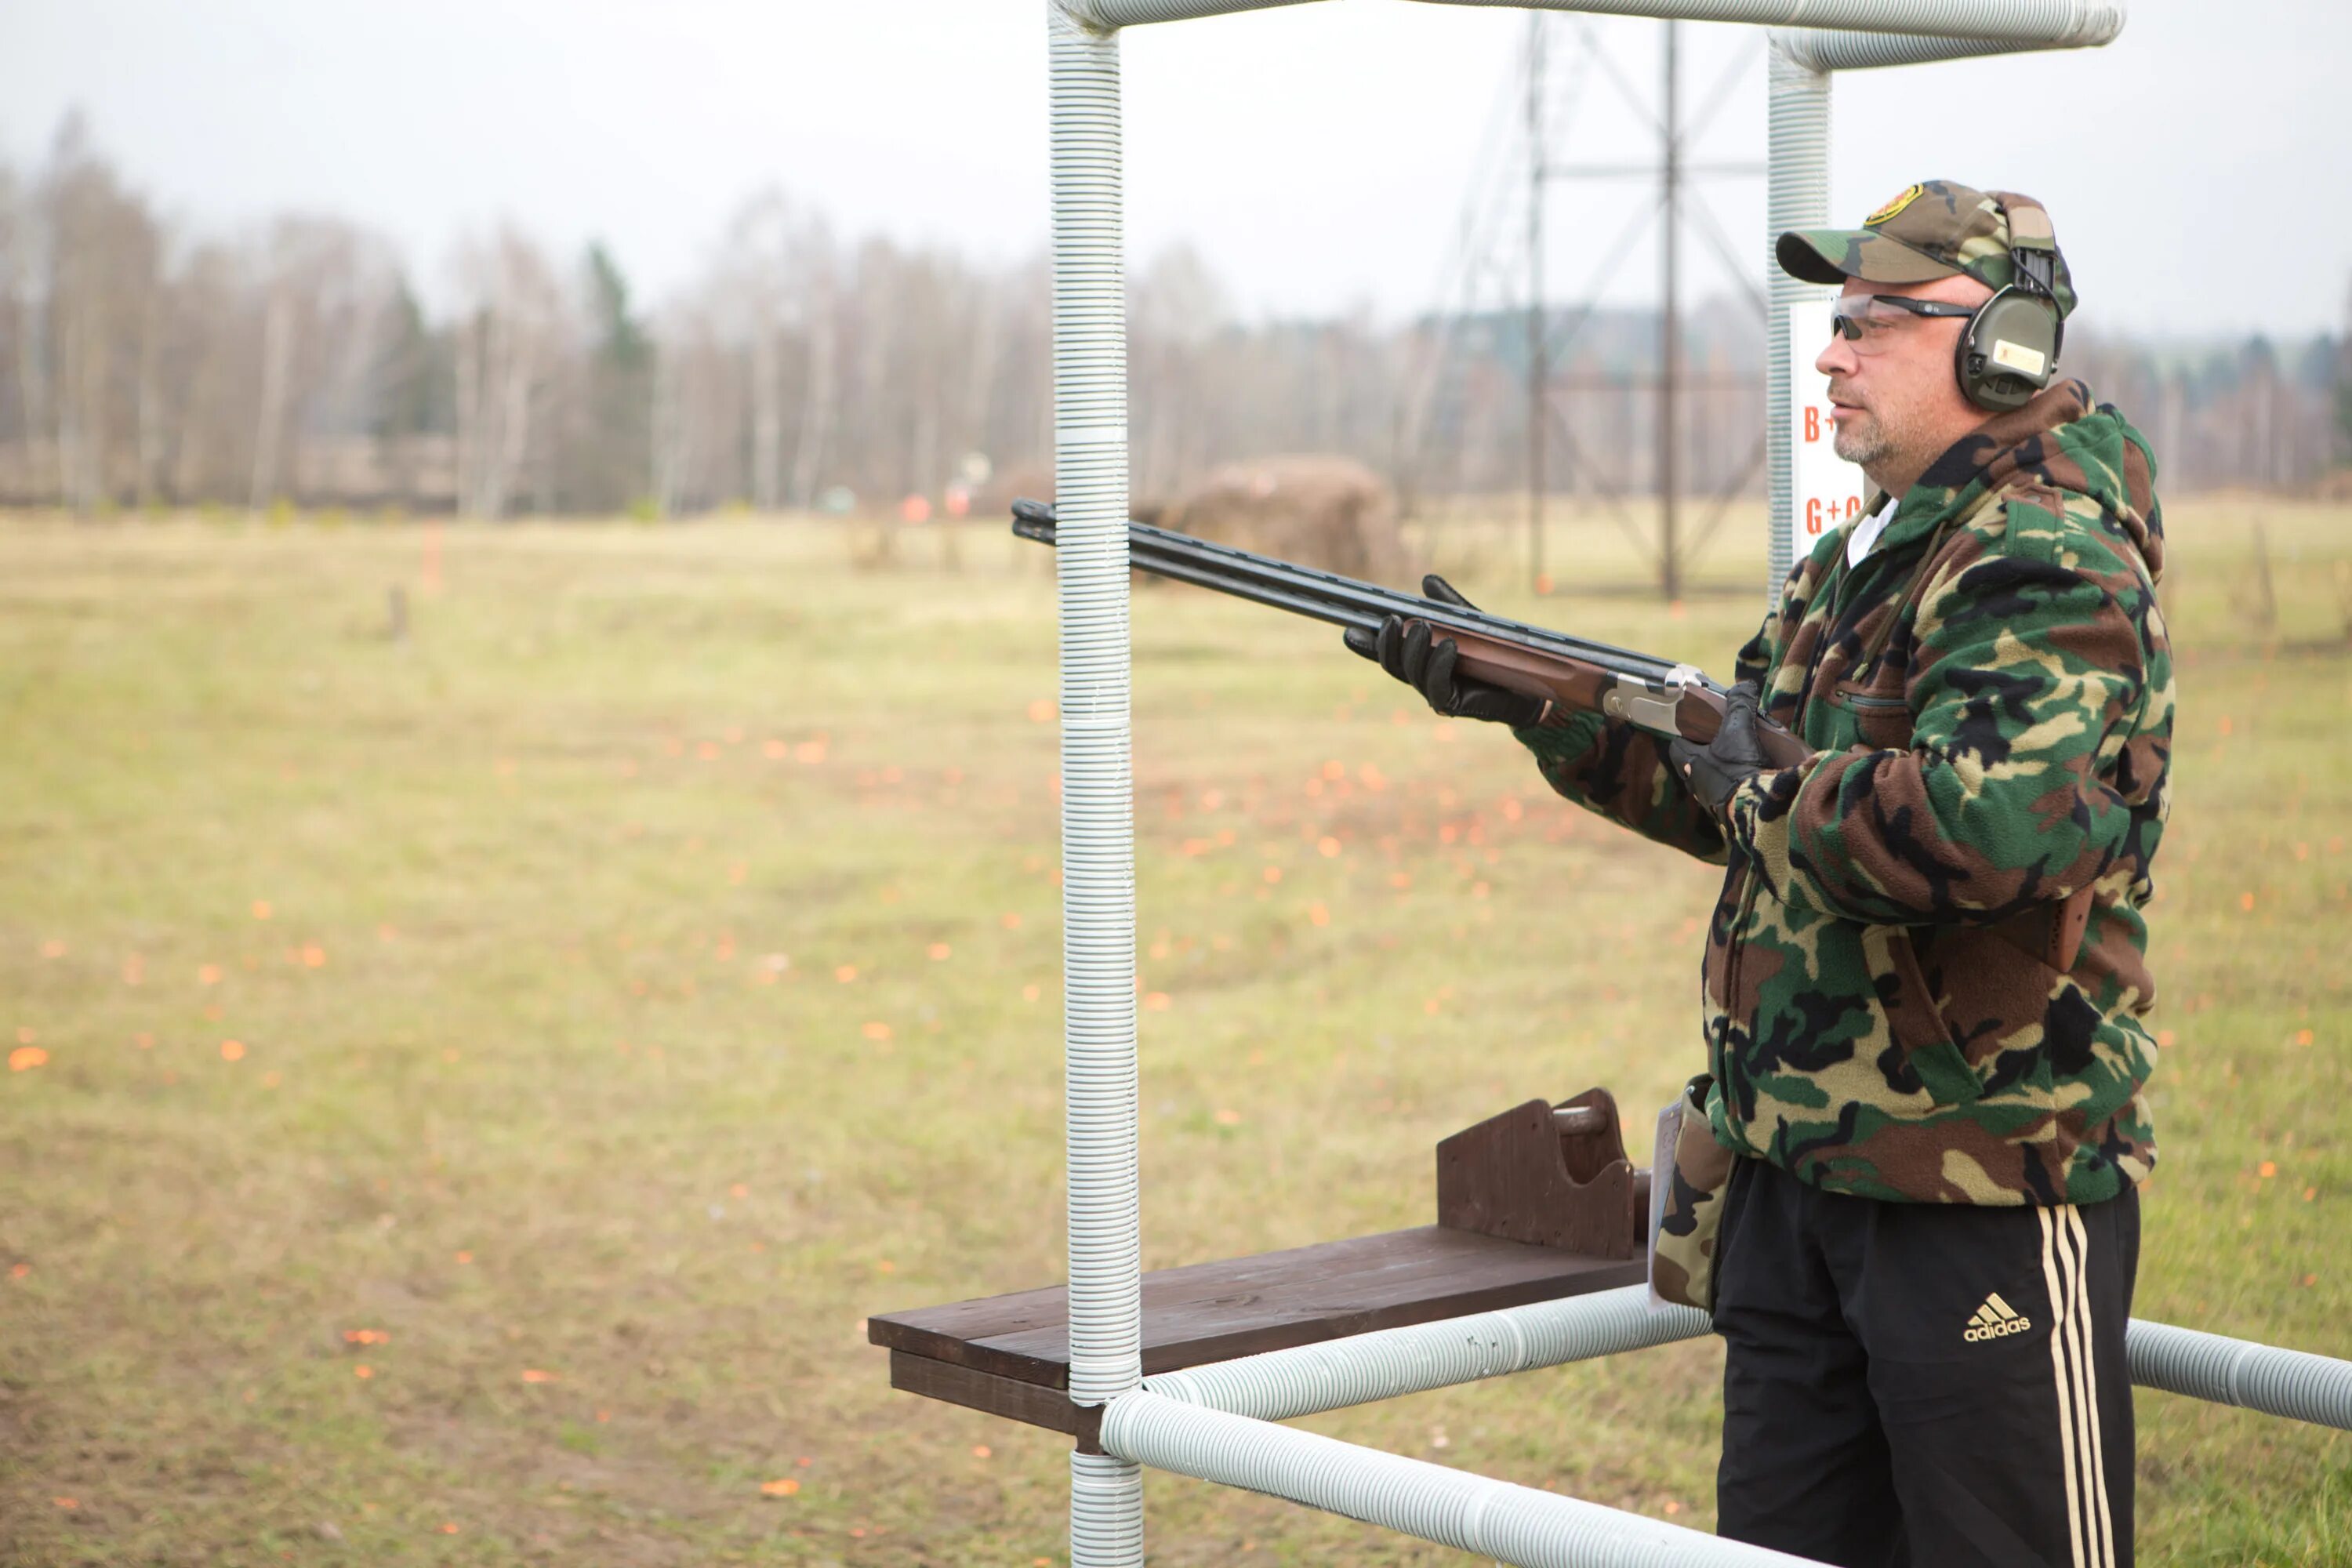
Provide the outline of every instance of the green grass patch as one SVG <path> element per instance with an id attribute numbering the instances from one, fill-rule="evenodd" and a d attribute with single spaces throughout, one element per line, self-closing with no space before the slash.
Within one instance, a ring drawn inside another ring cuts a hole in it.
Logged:
<path id="1" fill-rule="evenodd" d="M 1029 1563 L 1063 1558 L 1066 1447 L 1051 1436 L 890 1392 L 865 1314 L 1048 1282 L 1062 1270 L 1054 604 L 1046 553 L 986 531 L 948 560 L 917 540 L 877 573 L 827 524 L 359 529 L 121 520 L 100 528 L 21 519 L 0 531 L 0 1015 L 17 1068 L 0 1080 L 0 1557 L 12 1563 Z M 1320 627 L 1163 585 L 1137 593 L 1135 710 L 1146 1262 L 1160 1267 L 1427 1221 L 1435 1140 L 1513 1101 L 1607 1083 L 1635 1110 L 1662 1102 L 1696 1061 L 1698 932 L 1715 875 L 1572 811 L 1502 733 L 1434 720 Z M 2168 605 L 2181 664 L 2175 809 L 2153 915 L 2163 1037 L 2139 1314 L 2340 1355 L 2352 1353 L 2349 942 L 2352 930 L 2347 511 L 2266 502 L 2267 598 L 2249 554 L 2251 502 L 2181 504 Z M 1318 1417 L 1318 1430 L 1706 1527 L 1720 1353 L 1704 1342 Z M 2352 1558 L 2352 1445 L 2337 1434 L 2144 1394 L 2140 1550 L 2147 1563 L 2319 1563 Z M 1761 607 L 1753 521 L 1736 519 L 1686 606 L 1600 592 L 1537 601 L 1513 589 L 1508 530 L 1474 522 L 1428 542 L 1482 603 L 1723 669 Z M 1450 1553 L 1247 1494 L 1153 1477 L 1149 1527 L 1155 1561 L 1405 1563 Z M 1604 517 L 1564 520 L 1549 559 L 1631 562 Z"/>

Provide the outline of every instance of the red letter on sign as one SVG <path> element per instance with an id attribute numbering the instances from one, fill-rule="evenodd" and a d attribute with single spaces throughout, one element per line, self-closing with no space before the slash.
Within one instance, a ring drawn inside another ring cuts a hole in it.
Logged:
<path id="1" fill-rule="evenodd" d="M 1806 532 L 1810 535 L 1817 535 L 1822 531 L 1822 506 L 1819 498 L 1810 498 L 1806 504 Z"/>
<path id="2" fill-rule="evenodd" d="M 1803 439 L 1808 443 L 1817 441 L 1820 437 L 1820 418 L 1818 407 L 1808 405 L 1803 412 Z"/>

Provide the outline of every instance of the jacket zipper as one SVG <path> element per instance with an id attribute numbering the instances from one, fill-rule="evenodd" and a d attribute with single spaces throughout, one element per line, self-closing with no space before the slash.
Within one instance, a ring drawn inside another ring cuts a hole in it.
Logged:
<path id="1" fill-rule="evenodd" d="M 1750 1143 L 1745 1124 L 1738 1121 L 1738 1100 L 1731 1093 L 1730 1077 L 1736 1053 L 1730 1039 L 1730 1023 L 1738 1005 L 1739 975 L 1747 945 L 1744 936 L 1760 891 L 1761 879 L 1751 866 L 1745 876 L 1737 914 L 1726 946 L 1724 983 L 1726 1024 L 1721 1058 L 1716 1066 L 1718 1082 L 1726 1090 L 1729 1119 L 1736 1123 L 1742 1142 Z M 1859 574 L 1841 555 L 1832 565 L 1832 581 L 1826 585 L 1829 611 L 1826 625 L 1809 658 L 1797 711 L 1791 718 L 1790 728 L 1801 736 L 1818 685 L 1821 661 L 1834 640 L 1832 636 L 1846 606 L 1840 604 Z M 1907 707 L 1900 699 L 1860 698 L 1849 700 L 1858 706 Z M 1746 1085 L 1746 1063 L 1739 1063 L 1741 1082 Z"/>

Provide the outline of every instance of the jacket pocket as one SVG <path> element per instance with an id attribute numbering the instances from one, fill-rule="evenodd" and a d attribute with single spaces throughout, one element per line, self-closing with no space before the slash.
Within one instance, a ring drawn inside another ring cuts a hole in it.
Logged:
<path id="1" fill-rule="evenodd" d="M 1891 681 L 1885 677 L 1837 684 L 1829 694 L 1830 704 L 1845 712 L 1856 740 L 1864 746 L 1874 750 L 1908 750 L 1915 733 L 1915 721 L 1901 686 L 1899 670 Z"/>
<path id="2" fill-rule="evenodd" d="M 1713 1081 L 1704 1075 L 1693 1079 L 1659 1119 L 1653 1174 L 1653 1202 L 1657 1219 L 1652 1229 L 1649 1266 L 1650 1290 L 1654 1302 L 1677 1303 L 1712 1311 L 1723 1217 L 1736 1155 L 1713 1137 L 1705 1103 Z"/>
<path id="3" fill-rule="evenodd" d="M 1865 927 L 1864 943 L 1892 1040 L 1920 1085 L 1939 1106 L 1971 1104 L 1982 1095 L 1982 1085 L 1948 1025 L 1924 972 L 1910 929 L 1898 926 Z"/>
<path id="4" fill-rule="evenodd" d="M 2070 1073 L 2088 1065 L 2089 1047 L 2103 1020 L 2087 990 L 2035 953 L 2027 952 L 1996 929 L 1976 927 L 1927 928 L 1914 934 L 1912 946 L 1930 996 L 1938 1000 L 1938 1018 L 1984 1095 L 2048 1097 L 2054 1072 Z"/>

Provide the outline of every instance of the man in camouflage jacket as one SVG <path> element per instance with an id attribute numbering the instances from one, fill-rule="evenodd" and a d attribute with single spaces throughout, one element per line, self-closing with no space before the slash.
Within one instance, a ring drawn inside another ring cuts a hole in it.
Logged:
<path id="1" fill-rule="evenodd" d="M 1595 713 L 1536 718 L 1527 700 L 1464 679 L 1385 628 L 1378 653 L 1444 711 L 1508 721 L 1558 792 L 1648 837 L 1727 868 L 1703 965 L 1708 1078 L 1696 1084 L 1727 1190 L 1675 1180 L 1682 1209 L 1716 1205 L 1711 1301 L 1727 1348 L 1718 1527 L 1727 1534 L 1837 1564 L 2130 1564 L 2133 1431 L 2124 1338 L 2137 1251 L 2137 1185 L 2156 1159 L 2142 1089 L 2155 1064 L 2145 909 L 2166 809 L 2173 682 L 2156 597 L 2163 541 L 2146 439 L 2079 382 L 2053 377 L 2021 406 L 1990 413 L 1964 392 L 1958 349 L 1997 289 L 2026 289 L 2063 320 L 2074 293 L 2039 204 L 1939 181 L 1911 187 L 1856 229 L 1790 233 L 1778 245 L 1782 267 L 1808 281 L 1842 283 L 1838 325 L 1816 366 L 1829 375 L 1840 456 L 1859 463 L 1879 493 L 1796 567 L 1759 635 L 1739 652 L 1731 715 L 1710 747 L 1667 742 Z M 1800 766 L 1767 765 L 1742 708 L 1796 732 L 1814 750 Z M 2049 268 L 2036 278 L 2026 245 L 2038 234 Z"/>

